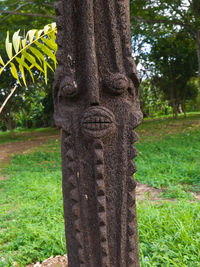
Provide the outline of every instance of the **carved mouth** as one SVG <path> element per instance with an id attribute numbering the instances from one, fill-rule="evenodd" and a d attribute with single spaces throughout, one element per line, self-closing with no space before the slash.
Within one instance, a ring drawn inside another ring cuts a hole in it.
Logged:
<path id="1" fill-rule="evenodd" d="M 83 133 L 92 137 L 101 137 L 107 134 L 113 130 L 115 123 L 115 121 L 113 113 L 109 110 L 103 107 L 90 107 L 85 113 L 82 120 L 82 129 Z"/>
<path id="2" fill-rule="evenodd" d="M 83 125 L 87 130 L 103 130 L 108 128 L 108 126 L 109 128 L 111 123 L 112 125 L 112 120 L 111 122 L 110 118 L 101 116 L 96 116 L 94 117 L 89 117 L 84 120 Z"/>

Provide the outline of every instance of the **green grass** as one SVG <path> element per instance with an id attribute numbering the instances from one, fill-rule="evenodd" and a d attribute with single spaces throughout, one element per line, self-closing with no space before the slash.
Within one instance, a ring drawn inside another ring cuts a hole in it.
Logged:
<path id="1" fill-rule="evenodd" d="M 53 151 L 47 153 L 39 151 L 28 155 L 18 155 L 14 157 L 11 165 L 6 169 L 11 178 L 0 183 L 0 201 L 1 205 L 0 214 L 0 266 L 13 266 L 13 262 L 19 263 L 19 266 L 24 266 L 29 263 L 34 262 L 41 261 L 50 256 L 65 252 L 65 242 L 63 224 L 64 226 L 62 204 L 61 179 L 61 172 L 60 167 L 61 163 L 59 147 L 56 142 L 51 142 L 45 149 Z"/>
<path id="2" fill-rule="evenodd" d="M 156 114 L 155 116 L 145 117 L 144 120 L 146 121 L 154 119 L 159 119 L 170 118 L 174 119 L 174 118 L 173 114 L 162 115 L 158 115 Z M 200 113 L 199 111 L 195 111 L 197 112 L 186 112 L 186 117 L 189 118 L 187 117 L 192 117 L 198 115 L 199 117 Z M 178 118 L 175 119 L 184 118 L 185 118 L 184 113 L 180 113 L 182 114 L 178 114 Z"/>
<path id="3" fill-rule="evenodd" d="M 179 134 L 174 136 L 170 136 L 166 137 L 160 140 L 149 142 L 148 141 L 135 144 L 139 151 L 139 156 L 135 159 L 138 171 L 134 177 L 140 182 L 158 188 L 163 188 L 171 186 L 176 186 L 181 184 L 186 191 L 191 190 L 200 191 L 200 131 L 192 131 L 189 133 Z M 183 194 L 181 198 L 186 198 Z"/>
<path id="4" fill-rule="evenodd" d="M 48 135 L 53 134 L 51 135 L 58 134 L 59 132 L 57 129 L 53 128 L 43 128 L 23 129 L 19 128 L 21 129 L 17 129 L 13 132 L 15 132 L 15 134 L 14 138 L 11 138 L 10 133 L 9 131 L 4 132 L 0 131 L 0 144 L 9 143 L 9 142 L 24 141 L 29 140 L 34 137 L 36 137 L 42 135 Z"/>
<path id="5" fill-rule="evenodd" d="M 186 201 L 170 203 L 164 203 L 160 205 L 152 204 L 143 202 L 138 205 L 139 237 L 141 267 L 169 267 L 173 266 L 180 267 L 200 267 L 200 261 L 200 204 L 196 202 L 194 203 L 190 203 Z"/>
<path id="6" fill-rule="evenodd" d="M 200 134 L 197 129 L 198 125 L 197 117 L 191 119 L 167 121 L 163 119 L 163 129 L 159 130 L 160 135 L 155 135 L 160 126 L 157 122 L 149 121 L 140 126 L 139 133 L 142 129 L 146 133 L 136 145 L 140 152 L 136 160 L 138 171 L 136 179 L 144 183 L 161 188 L 166 188 L 162 196 L 166 198 L 174 198 L 179 199 L 172 202 L 152 203 L 145 201 L 138 203 L 138 216 L 140 247 L 140 255 L 141 267 L 169 267 L 174 266 L 193 267 L 200 266 L 200 203 L 193 198 L 188 190 L 199 191 L 200 185 Z M 54 140 L 43 146 L 35 149 L 30 154 L 16 155 L 6 170 L 9 179 L 0 182 L 0 267 L 14 266 L 14 261 L 20 267 L 25 266 L 30 263 L 44 260 L 52 255 L 66 254 L 65 244 L 61 186 L 61 171 L 60 142 Z M 164 133 L 167 128 L 170 134 Z M 173 125 L 178 125 L 175 131 Z M 149 141 L 151 135 L 153 140 Z M 193 130 L 190 125 L 194 125 Z"/>
<path id="7" fill-rule="evenodd" d="M 189 133 L 196 130 L 200 131 L 200 113 L 196 113 L 194 114 L 188 114 L 188 117 L 185 118 L 181 116 L 177 119 L 174 119 L 170 117 L 164 118 L 159 118 L 151 120 L 152 119 L 145 120 L 137 129 L 138 134 L 139 132 L 140 138 L 140 142 L 147 141 L 162 139 L 165 137 L 172 135 L 172 136 L 178 134 L 185 133 Z"/>

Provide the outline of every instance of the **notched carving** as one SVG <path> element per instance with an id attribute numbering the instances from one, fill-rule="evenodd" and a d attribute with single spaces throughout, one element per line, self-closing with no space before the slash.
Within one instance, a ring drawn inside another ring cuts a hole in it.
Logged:
<path id="1" fill-rule="evenodd" d="M 135 203 L 135 202 L 134 195 L 133 197 L 131 193 L 128 193 L 128 204 L 131 208 Z"/>
<path id="2" fill-rule="evenodd" d="M 137 111 L 137 110 L 133 113 L 132 112 L 130 118 L 130 122 L 132 129 L 134 129 L 142 122 L 143 116 L 141 112 L 142 111 Z"/>
<path id="3" fill-rule="evenodd" d="M 127 175 L 130 176 L 134 174 L 137 170 L 135 163 L 133 161 L 129 161 L 128 168 L 128 170 Z"/>
<path id="4" fill-rule="evenodd" d="M 138 134 L 134 131 L 131 131 L 130 138 L 130 140 L 131 144 L 135 143 L 139 138 Z"/>
<path id="5" fill-rule="evenodd" d="M 131 146 L 129 152 L 130 159 L 134 159 L 138 154 L 138 150 L 132 145 Z"/>
<path id="6" fill-rule="evenodd" d="M 129 225 L 128 228 L 128 234 L 130 237 L 135 234 L 134 227 L 131 225 Z"/>
<path id="7" fill-rule="evenodd" d="M 137 185 L 136 181 L 134 180 L 132 176 L 131 175 L 128 179 L 128 191 L 131 191 L 135 189 Z"/>

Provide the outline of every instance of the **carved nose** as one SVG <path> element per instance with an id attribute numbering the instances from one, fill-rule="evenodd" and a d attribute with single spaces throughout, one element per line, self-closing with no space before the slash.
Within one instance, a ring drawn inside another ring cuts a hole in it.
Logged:
<path id="1" fill-rule="evenodd" d="M 95 103 L 91 103 L 90 106 L 99 106 L 99 103 L 95 102 L 97 103 L 93 102 Z"/>
<path id="2" fill-rule="evenodd" d="M 99 98 L 98 97 L 94 97 L 90 99 L 90 106 L 97 106 L 101 103 L 99 103 Z"/>
<path id="3" fill-rule="evenodd" d="M 99 89 L 98 86 L 93 87 L 91 88 L 90 86 L 89 95 L 89 105 L 92 106 L 98 106 L 100 103 L 99 93 Z"/>

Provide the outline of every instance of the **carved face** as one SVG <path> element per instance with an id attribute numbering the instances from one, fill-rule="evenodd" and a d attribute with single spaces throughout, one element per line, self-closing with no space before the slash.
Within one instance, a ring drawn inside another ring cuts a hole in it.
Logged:
<path id="1" fill-rule="evenodd" d="M 86 137 L 97 138 L 101 138 L 112 135 L 116 131 L 116 127 L 120 127 L 127 118 L 130 120 L 130 113 L 132 116 L 132 129 L 136 126 L 138 119 L 135 112 L 137 111 L 137 103 L 135 99 L 136 90 L 132 80 L 124 74 L 114 73 L 105 77 L 104 81 L 95 85 L 94 90 L 91 85 L 87 83 L 89 89 L 83 87 L 82 83 L 78 82 L 70 77 L 64 77 L 60 83 L 60 84 L 57 96 L 57 109 L 61 117 L 62 123 L 62 128 L 66 129 L 65 127 L 71 119 L 69 118 L 75 117 L 79 122 L 81 133 Z"/>
<path id="2" fill-rule="evenodd" d="M 135 121 L 132 126 L 134 128 L 141 118 L 141 114 L 139 111 L 138 94 L 139 78 L 137 74 L 136 67 L 132 57 L 132 52 L 130 40 L 129 9 L 129 0 L 117 1 L 113 0 L 105 1 L 87 1 L 87 4 L 79 0 L 74 5 L 74 1 L 68 1 L 57 1 L 55 8 L 57 16 L 58 33 L 57 38 L 58 49 L 57 53 L 58 67 L 56 73 L 56 78 L 54 94 L 55 112 L 55 118 L 58 123 L 63 129 L 72 116 L 75 116 L 84 135 L 89 137 L 100 138 L 111 135 L 131 114 Z"/>

